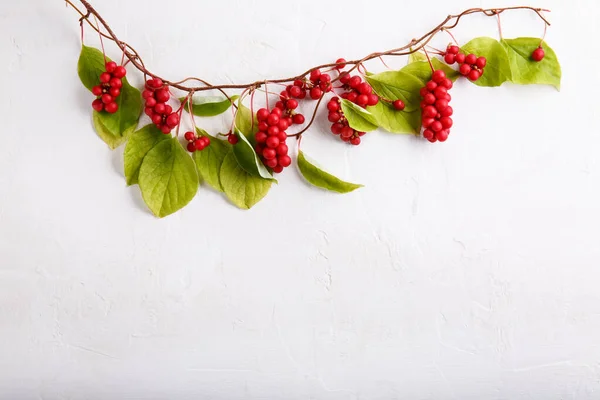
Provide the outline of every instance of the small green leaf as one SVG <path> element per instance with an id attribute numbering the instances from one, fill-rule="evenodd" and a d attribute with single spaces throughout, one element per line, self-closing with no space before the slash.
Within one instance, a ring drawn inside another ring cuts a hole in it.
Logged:
<path id="1" fill-rule="evenodd" d="M 506 49 L 495 39 L 487 37 L 479 37 L 470 41 L 460 49 L 467 55 L 472 53 L 480 57 L 486 57 L 487 61 L 483 74 L 478 80 L 473 83 L 479 86 L 485 86 L 492 87 L 499 86 L 503 83 L 511 80 L 511 69 Z"/>
<path id="2" fill-rule="evenodd" d="M 249 140 L 253 139 L 254 135 L 258 130 L 258 123 L 256 119 L 252 114 L 250 110 L 239 101 L 238 102 L 238 109 L 236 115 L 235 122 L 236 128 L 246 136 Z"/>
<path id="3" fill-rule="evenodd" d="M 117 112 L 112 114 L 104 112 L 97 113 L 99 119 L 112 135 L 118 137 L 124 135 L 125 132 L 133 131 L 137 126 L 142 110 L 142 100 L 140 91 L 129 84 L 125 78 L 123 78 L 123 85 L 121 89 L 121 94 L 117 97 L 116 102 L 119 107 Z"/>
<path id="4" fill-rule="evenodd" d="M 310 183 L 315 186 L 340 193 L 347 193 L 364 186 L 363 185 L 346 182 L 322 170 L 307 160 L 303 152 L 299 151 L 297 160 L 298 168 L 305 179 Z"/>
<path id="5" fill-rule="evenodd" d="M 99 77 L 101 73 L 105 72 L 105 59 L 103 53 L 99 50 L 95 48 L 83 45 L 78 61 L 78 65 L 77 67 L 79 76 L 81 81 L 86 88 L 91 91 L 93 87 L 99 84 Z M 111 61 L 107 56 L 106 61 Z"/>
<path id="6" fill-rule="evenodd" d="M 194 115 L 202 117 L 210 117 L 218 115 L 228 110 L 231 106 L 233 101 L 237 100 L 240 96 L 235 95 L 231 96 L 230 100 L 223 97 L 211 97 L 213 96 L 195 98 L 192 102 L 192 111 Z M 185 110 L 189 112 L 189 107 L 185 97 L 178 100 L 184 104 Z"/>
<path id="7" fill-rule="evenodd" d="M 144 158 L 149 151 L 157 144 L 161 141 L 169 139 L 171 136 L 163 134 L 153 123 L 145 126 L 133 133 L 125 148 L 124 155 L 124 169 L 127 185 L 137 184 L 140 168 Z"/>
<path id="8" fill-rule="evenodd" d="M 421 100 L 419 90 L 423 87 L 423 83 L 414 76 L 402 71 L 387 71 L 375 75 L 367 76 L 366 79 L 378 95 L 386 99 L 393 100 L 401 99 L 405 104 L 405 111 L 412 111 L 418 108 Z"/>
<path id="9" fill-rule="evenodd" d="M 94 128 L 99 137 L 108 145 L 111 150 L 115 149 L 121 145 L 126 142 L 129 136 L 132 131 L 125 132 L 122 136 L 115 136 L 104 126 L 102 121 L 99 118 L 99 114 L 95 112 L 93 114 L 93 122 Z"/>
<path id="10" fill-rule="evenodd" d="M 408 64 L 410 64 L 416 62 L 427 61 L 427 57 L 426 57 L 425 53 L 417 51 L 418 52 L 416 52 L 409 54 L 408 59 Z"/>
<path id="11" fill-rule="evenodd" d="M 249 209 L 262 199 L 268 192 L 272 183 L 270 180 L 265 179 L 248 174 L 245 170 L 240 167 L 233 153 L 229 152 L 225 157 L 222 164 L 220 174 L 220 179 L 222 186 L 224 192 L 233 204 L 242 209 Z"/>
<path id="12" fill-rule="evenodd" d="M 542 45 L 545 53 L 544 59 L 540 62 L 536 62 L 531 59 L 531 55 L 536 48 L 540 45 L 541 39 L 535 38 L 522 37 L 520 38 L 502 40 L 501 42 L 507 52 L 512 74 L 512 82 L 518 84 L 546 84 L 554 86 L 558 90 L 560 90 L 561 74 L 561 68 L 555 53 L 544 41 Z"/>
<path id="13" fill-rule="evenodd" d="M 235 132 L 239 140 L 237 144 L 233 146 L 233 153 L 237 161 L 242 168 L 251 175 L 260 177 L 266 179 L 273 179 L 272 174 L 267 169 L 257 155 L 252 145 L 246 137 L 246 136 L 238 131 Z"/>
<path id="14" fill-rule="evenodd" d="M 350 127 L 356 130 L 365 132 L 374 130 L 378 127 L 376 118 L 368 111 L 357 105 L 345 99 L 342 98 L 341 105 L 344 115 L 348 121 Z"/>
<path id="15" fill-rule="evenodd" d="M 432 73 L 431 67 L 427 61 L 415 61 L 403 67 L 400 71 L 410 74 L 420 80 L 422 87 L 431 79 Z M 432 58 L 432 63 L 435 69 L 439 69 L 443 70 L 448 78 L 454 81 L 460 76 L 459 72 L 451 68 L 446 64 L 436 58 Z M 417 52 L 412 54 L 418 54 Z"/>
<path id="16" fill-rule="evenodd" d="M 220 179 L 220 170 L 226 155 L 230 152 L 232 146 L 227 142 L 211 136 L 204 131 L 197 128 L 198 135 L 209 137 L 211 141 L 210 145 L 202 151 L 196 151 L 193 156 L 200 178 L 215 189 L 222 192 L 223 190 Z"/>
<path id="17" fill-rule="evenodd" d="M 392 133 L 404 133 L 415 134 L 419 133 L 421 126 L 421 109 L 409 112 L 395 110 L 388 102 L 381 101 L 376 105 L 367 108 L 377 120 L 380 127 Z"/>
<path id="18" fill-rule="evenodd" d="M 158 142 L 144 157 L 139 174 L 139 184 L 143 199 L 154 214 L 161 218 L 171 214 L 182 208 L 190 202 L 197 192 L 199 184 L 198 174 L 194 162 L 176 138 Z"/>

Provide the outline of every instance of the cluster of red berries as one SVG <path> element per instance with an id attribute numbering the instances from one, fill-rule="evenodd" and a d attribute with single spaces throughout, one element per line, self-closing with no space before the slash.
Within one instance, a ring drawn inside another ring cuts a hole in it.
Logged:
<path id="1" fill-rule="evenodd" d="M 290 90 L 294 92 L 293 88 L 299 88 L 299 86 L 293 85 L 289 85 L 288 88 L 280 93 L 280 100 L 276 104 L 276 108 L 280 109 L 282 112 L 281 118 L 285 119 L 290 127 L 293 124 L 303 124 L 305 121 L 305 117 L 301 114 L 295 111 L 299 105 L 298 100 L 291 98 Z"/>
<path id="2" fill-rule="evenodd" d="M 443 142 L 447 140 L 451 128 L 453 124 L 451 117 L 453 113 L 453 109 L 449 104 L 451 97 L 447 90 L 452 88 L 453 84 L 451 80 L 447 78 L 443 70 L 437 70 L 433 72 L 432 77 L 420 91 L 420 94 L 423 99 L 421 103 L 422 115 L 423 137 L 433 143 L 437 141 Z"/>
<path id="3" fill-rule="evenodd" d="M 340 99 L 336 96 L 329 100 L 327 104 L 328 114 L 328 120 L 332 122 L 331 131 L 334 135 L 339 135 L 342 141 L 347 142 L 353 145 L 359 145 L 361 142 L 361 137 L 366 133 L 357 131 L 350 127 L 348 122 L 343 113 L 341 106 Z"/>
<path id="4" fill-rule="evenodd" d="M 363 81 L 361 77 L 357 75 L 352 76 L 346 72 L 342 72 L 339 79 L 343 86 L 341 87 L 346 91 L 339 96 L 356 104 L 363 108 L 376 105 L 379 101 L 379 97 L 374 93 L 370 84 Z"/>
<path id="5" fill-rule="evenodd" d="M 263 107 L 257 111 L 258 131 L 255 135 L 256 143 L 255 149 L 265 165 L 270 168 L 276 173 L 280 173 L 283 169 L 291 164 L 291 159 L 288 155 L 288 147 L 285 142 L 287 138 L 286 130 L 290 125 L 288 121 L 289 117 L 283 117 L 283 112 L 281 108 L 276 107 L 271 111 Z"/>
<path id="6" fill-rule="evenodd" d="M 180 121 L 180 117 L 178 113 L 173 111 L 172 107 L 167 104 L 171 96 L 167 87 L 160 78 L 154 78 L 147 81 L 142 96 L 145 101 L 145 112 L 151 119 L 154 124 L 165 134 L 169 134 L 173 128 L 177 127 Z"/>
<path id="7" fill-rule="evenodd" d="M 316 100 L 320 99 L 324 93 L 330 92 L 332 89 L 331 76 L 326 73 L 322 73 L 319 69 L 315 69 L 310 72 L 309 81 L 310 82 L 309 86 L 311 87 L 309 93 L 311 99 Z"/>
<path id="8" fill-rule="evenodd" d="M 187 148 L 189 152 L 201 151 L 210 145 L 210 138 L 206 136 L 202 136 L 198 137 L 193 131 L 187 131 L 184 136 L 185 140 L 188 141 Z"/>
<path id="9" fill-rule="evenodd" d="M 460 74 L 472 81 L 476 81 L 483 75 L 487 60 L 485 57 L 478 57 L 474 54 L 470 54 L 466 55 L 460 52 L 459 46 L 449 45 L 444 55 L 444 61 L 450 65 L 456 63 L 460 64 L 459 69 Z"/>
<path id="10" fill-rule="evenodd" d="M 123 85 L 122 80 L 126 75 L 127 72 L 124 66 L 118 66 L 114 61 L 110 61 L 105 64 L 105 71 L 99 76 L 100 84 L 92 88 L 92 92 L 97 98 L 92 103 L 93 109 L 98 112 L 105 111 L 109 113 L 114 113 L 118 111 L 118 106 L 116 100 L 120 94 Z"/>

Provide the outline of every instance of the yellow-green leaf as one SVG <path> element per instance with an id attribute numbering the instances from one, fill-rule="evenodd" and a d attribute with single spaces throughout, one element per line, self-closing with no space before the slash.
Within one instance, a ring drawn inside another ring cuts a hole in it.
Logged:
<path id="1" fill-rule="evenodd" d="M 234 95 L 229 99 L 222 97 L 216 97 L 210 96 L 194 98 L 192 102 L 192 113 L 197 116 L 204 117 L 212 117 L 221 114 L 229 109 L 234 101 L 238 99 L 239 95 Z M 189 112 L 189 105 L 185 98 L 181 98 L 180 101 L 184 104 L 185 110 Z"/>
<path id="2" fill-rule="evenodd" d="M 342 99 L 341 104 L 342 110 L 350 126 L 355 130 L 365 132 L 374 130 L 378 127 L 376 118 L 368 111 L 357 105 L 345 99 Z"/>
<path id="3" fill-rule="evenodd" d="M 351 183 L 343 181 L 331 174 L 324 171 L 309 161 L 307 159 L 302 151 L 299 151 L 297 161 L 299 170 L 304 178 L 310 183 L 315 186 L 340 193 L 347 193 L 362 187 L 363 185 Z"/>
<path id="4" fill-rule="evenodd" d="M 77 68 L 80 79 L 82 83 L 87 89 L 91 91 L 93 87 L 100 84 L 99 77 L 101 73 L 105 72 L 105 59 L 103 53 L 99 50 L 95 48 L 83 45 L 79 56 Z M 106 62 L 111 61 L 107 56 Z"/>
<path id="5" fill-rule="evenodd" d="M 414 76 L 403 71 L 387 71 L 378 74 L 367 76 L 366 79 L 373 89 L 379 96 L 392 101 L 400 99 L 404 102 L 406 111 L 412 111 L 419 108 L 421 99 L 419 91 L 423 86 L 422 82 Z"/>
<path id="6" fill-rule="evenodd" d="M 512 74 L 512 83 L 525 85 L 530 84 L 546 84 L 554 86 L 558 90 L 560 89 L 561 77 L 561 68 L 555 52 L 544 41 L 542 45 L 545 55 L 542 61 L 538 62 L 532 60 L 531 55 L 536 48 L 540 45 L 541 39 L 537 38 L 523 37 L 519 38 L 502 40 L 501 42 L 507 52 Z"/>
<path id="7" fill-rule="evenodd" d="M 396 110 L 389 103 L 381 101 L 376 105 L 367 108 L 376 119 L 380 127 L 392 133 L 402 133 L 415 134 L 419 133 L 421 126 L 421 111 L 420 109 L 409 112 Z"/>
<path id="8" fill-rule="evenodd" d="M 196 128 L 199 135 L 209 137 L 211 141 L 210 145 L 202 151 L 196 151 L 193 156 L 200 178 L 216 190 L 223 192 L 223 189 L 220 179 L 220 170 L 226 155 L 230 152 L 232 146 L 228 142 L 211 136 L 203 130 Z"/>
<path id="9" fill-rule="evenodd" d="M 432 73 L 431 67 L 427 61 L 424 61 L 415 61 L 407 65 L 401 69 L 401 71 L 412 75 L 421 81 L 421 86 L 423 86 L 431 79 Z M 460 75 L 457 71 L 453 69 L 446 64 L 436 58 L 432 58 L 432 64 L 436 70 L 440 69 L 444 71 L 447 77 L 453 81 L 455 81 Z M 412 53 L 415 54 L 421 54 L 419 53 Z"/>
<path id="10" fill-rule="evenodd" d="M 221 184 L 224 192 L 233 204 L 242 209 L 249 209 L 264 197 L 268 192 L 271 186 L 272 181 L 248 174 L 245 170 L 240 167 L 233 153 L 229 152 L 225 157 L 221 167 L 220 176 Z"/>
<path id="11" fill-rule="evenodd" d="M 161 141 L 169 139 L 171 135 L 165 135 L 153 124 L 148 124 L 132 134 L 125 148 L 124 155 L 124 170 L 127 184 L 132 185 L 138 183 L 139 172 L 144 158 L 149 151 L 157 144 Z"/>
<path id="12" fill-rule="evenodd" d="M 111 150 L 115 149 L 121 145 L 126 142 L 133 129 L 125 132 L 124 131 L 123 135 L 117 136 L 113 135 L 103 124 L 99 117 L 99 113 L 93 112 L 93 122 L 94 128 L 99 137 L 108 145 Z"/>

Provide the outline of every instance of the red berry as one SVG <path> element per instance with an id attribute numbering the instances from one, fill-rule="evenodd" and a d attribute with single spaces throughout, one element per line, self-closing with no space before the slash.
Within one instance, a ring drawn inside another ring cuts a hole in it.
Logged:
<path id="1" fill-rule="evenodd" d="M 350 143 L 353 145 L 358 145 L 362 142 L 361 141 L 360 137 L 352 137 L 354 138 L 350 139 Z"/>
<path id="2" fill-rule="evenodd" d="M 433 138 L 435 135 L 435 134 L 432 130 L 428 129 L 425 129 L 423 133 L 423 137 L 429 140 Z"/>
<path id="3" fill-rule="evenodd" d="M 435 121 L 431 124 L 430 129 L 434 131 L 434 132 L 438 132 L 442 130 L 443 128 L 443 126 L 441 122 L 439 121 Z"/>
<path id="4" fill-rule="evenodd" d="M 291 100 L 287 100 L 286 105 L 287 108 L 291 110 L 296 109 L 298 106 L 298 101 L 294 99 L 289 99 Z"/>
<path id="5" fill-rule="evenodd" d="M 328 115 L 328 120 L 333 123 L 334 123 L 338 122 L 341 118 L 341 115 L 337 112 L 330 112 Z"/>
<path id="6" fill-rule="evenodd" d="M 104 104 L 108 104 L 112 102 L 113 102 L 113 97 L 109 94 L 103 94 L 101 97 L 101 99 Z"/>
<path id="7" fill-rule="evenodd" d="M 315 69 L 310 72 L 310 79 L 311 81 L 315 81 L 319 79 L 321 75 L 321 73 L 319 69 Z"/>
<path id="8" fill-rule="evenodd" d="M 356 102 L 357 98 L 358 98 L 358 94 L 357 93 L 353 91 L 354 92 L 347 93 L 346 99 L 351 102 Z"/>
<path id="9" fill-rule="evenodd" d="M 270 168 L 275 168 L 278 164 L 277 158 L 273 157 L 275 158 L 270 159 L 266 159 L 264 162 L 265 165 Z"/>
<path id="10" fill-rule="evenodd" d="M 231 134 L 229 134 L 227 138 L 229 143 L 233 145 L 237 144 L 239 139 L 238 139 L 237 135 Z"/>
<path id="11" fill-rule="evenodd" d="M 359 106 L 364 107 L 368 104 L 369 99 L 368 95 L 362 94 L 357 97 L 356 102 Z"/>
<path id="12" fill-rule="evenodd" d="M 455 55 L 459 53 L 459 47 L 454 45 L 450 45 L 452 46 L 448 46 L 447 51 L 448 53 L 453 54 Z"/>
<path id="13" fill-rule="evenodd" d="M 376 94 L 372 93 L 373 94 L 369 94 L 368 97 L 369 99 L 367 105 L 372 106 L 377 105 L 379 101 L 379 97 Z"/>
<path id="14" fill-rule="evenodd" d="M 295 80 L 294 82 L 294 86 L 296 86 L 300 88 L 304 88 L 305 84 L 304 81 L 300 80 Z"/>
<path id="15" fill-rule="evenodd" d="M 440 86 L 445 87 L 446 89 L 450 89 L 454 86 L 453 85 L 452 81 L 448 78 L 445 78 L 440 84 Z"/>
<path id="16" fill-rule="evenodd" d="M 480 57 L 478 58 L 477 59 L 475 65 L 479 68 L 481 69 L 485 67 L 487 62 L 487 59 L 484 57 Z"/>
<path id="17" fill-rule="evenodd" d="M 266 121 L 260 121 L 258 125 L 258 130 L 260 131 L 267 132 L 269 126 Z"/>
<path id="18" fill-rule="evenodd" d="M 277 126 L 278 127 L 280 131 L 284 131 L 289 128 L 289 126 L 288 122 L 286 118 L 281 118 Z"/>
<path id="19" fill-rule="evenodd" d="M 194 152 L 196 151 L 196 147 L 194 142 L 191 142 L 187 144 L 187 150 L 190 152 Z"/>
<path id="20" fill-rule="evenodd" d="M 397 99 L 392 103 L 394 108 L 401 111 L 405 109 L 405 104 L 401 99 Z"/>
<path id="21" fill-rule="evenodd" d="M 362 80 L 360 76 L 352 76 L 349 81 L 348 83 L 351 88 L 356 89 L 362 82 Z"/>
<path id="22" fill-rule="evenodd" d="M 276 150 L 272 148 L 265 148 L 262 153 L 263 157 L 268 160 L 273 159 L 276 157 Z"/>
<path id="23" fill-rule="evenodd" d="M 436 116 L 438 112 L 436 108 L 433 106 L 429 105 L 423 109 L 423 116 L 426 117 L 432 117 L 432 118 Z"/>
<path id="24" fill-rule="evenodd" d="M 299 125 L 304 123 L 305 121 L 305 117 L 301 114 L 296 114 L 292 117 L 293 123 L 294 123 Z"/>
<path id="25" fill-rule="evenodd" d="M 435 120 L 434 118 L 430 117 L 424 117 L 422 120 L 422 126 L 425 128 L 429 128 L 431 125 Z"/>
<path id="26" fill-rule="evenodd" d="M 167 104 L 166 103 L 165 108 L 164 114 L 167 115 L 172 113 L 172 111 L 173 111 L 171 106 Z"/>
<path id="27" fill-rule="evenodd" d="M 125 77 L 127 72 L 124 66 L 117 66 L 112 74 L 113 74 L 113 76 L 117 78 L 121 78 Z"/>
<path id="28" fill-rule="evenodd" d="M 150 98 L 153 98 L 153 92 L 147 89 L 145 89 L 142 93 L 142 97 L 147 100 Z"/>
<path id="29" fill-rule="evenodd" d="M 280 92 L 280 100 L 283 101 L 284 101 L 290 98 L 290 96 L 286 89 L 285 91 Z"/>
<path id="30" fill-rule="evenodd" d="M 430 91 L 427 87 L 428 86 L 425 86 L 420 89 L 419 93 L 421 97 L 425 97 Z"/>
<path id="31" fill-rule="evenodd" d="M 448 101 L 444 99 L 438 99 L 435 103 L 435 108 L 439 111 L 440 111 L 448 107 Z"/>
<path id="32" fill-rule="evenodd" d="M 481 75 L 480 71 L 478 70 L 472 69 L 468 75 L 468 79 L 472 81 L 475 81 L 479 79 Z"/>
<path id="33" fill-rule="evenodd" d="M 274 114 L 280 117 L 282 116 L 283 112 L 283 111 L 285 107 L 283 104 L 283 102 L 277 102 L 282 104 L 282 106 L 280 107 L 276 105 L 276 106 L 271 112 L 271 114 Z"/>
<path id="34" fill-rule="evenodd" d="M 265 143 L 268 138 L 268 135 L 264 132 L 260 131 L 256 133 L 255 138 L 257 143 Z"/>
<path id="35" fill-rule="evenodd" d="M 336 135 L 339 135 L 344 127 L 344 125 L 340 123 L 333 123 L 331 127 L 331 132 Z"/>
<path id="36" fill-rule="evenodd" d="M 349 82 L 351 78 L 350 74 L 347 72 L 342 72 L 339 77 L 340 82 L 345 85 L 347 85 Z"/>
<path id="37" fill-rule="evenodd" d="M 428 141 L 432 143 L 434 143 L 438 140 L 434 137 L 436 136 L 431 137 L 433 138 L 427 138 Z"/>
<path id="38" fill-rule="evenodd" d="M 472 69 L 471 66 L 465 63 L 460 66 L 459 71 L 463 76 L 468 76 Z"/>
<path id="39" fill-rule="evenodd" d="M 360 132 L 356 132 L 359 136 L 363 136 L 367 133 L 366 132 L 362 132 L 358 131 Z"/>
<path id="40" fill-rule="evenodd" d="M 155 99 L 160 103 L 164 103 L 168 101 L 170 99 L 170 95 L 168 90 L 166 89 L 159 89 L 158 91 L 157 89 L 154 95 Z"/>
<path id="41" fill-rule="evenodd" d="M 275 114 L 276 113 L 272 113 L 268 116 L 267 121 L 267 122 L 269 126 L 273 126 L 277 125 L 280 119 L 279 115 Z"/>
<path id="42" fill-rule="evenodd" d="M 269 136 L 266 141 L 265 144 L 266 142 L 267 147 L 272 148 L 276 148 L 280 143 L 280 142 L 277 136 Z"/>
<path id="43" fill-rule="evenodd" d="M 152 117 L 152 122 L 157 125 L 161 124 L 162 122 L 162 116 L 158 114 L 154 114 Z"/>
<path id="44" fill-rule="evenodd" d="M 338 70 L 340 70 L 346 67 L 346 60 L 344 58 L 340 58 L 336 60 L 336 64 L 338 64 L 338 65 L 334 67 Z"/>
<path id="45" fill-rule="evenodd" d="M 276 136 L 279 134 L 280 130 L 277 123 L 277 125 L 271 126 L 268 128 L 267 133 L 270 136 Z"/>
<path id="46" fill-rule="evenodd" d="M 105 105 L 105 111 L 112 114 L 112 113 L 116 113 L 118 110 L 118 105 L 115 101 L 112 102 Z"/>
<path id="47" fill-rule="evenodd" d="M 111 74 L 107 72 L 102 72 L 99 78 L 101 83 L 109 83 L 110 79 L 111 81 L 112 76 Z"/>
<path id="48" fill-rule="evenodd" d="M 372 93 L 373 92 L 372 87 L 366 82 L 364 82 L 359 85 L 358 85 L 357 89 L 360 93 L 364 95 L 368 95 Z"/>
<path id="49" fill-rule="evenodd" d="M 465 54 L 461 53 L 460 53 L 455 56 L 456 63 L 463 64 L 465 62 L 465 58 L 466 58 Z"/>
<path id="50" fill-rule="evenodd" d="M 446 63 L 451 65 L 452 64 L 455 62 L 455 54 L 448 53 L 444 56 L 444 60 Z"/>
<path id="51" fill-rule="evenodd" d="M 323 93 L 322 90 L 318 87 L 313 87 L 310 91 L 310 97 L 314 100 L 320 99 Z"/>
<path id="52" fill-rule="evenodd" d="M 427 91 L 433 91 L 437 88 L 438 84 L 432 80 L 429 80 L 425 86 L 425 87 Z M 421 96 L 424 97 L 424 95 Z"/>
<path id="53" fill-rule="evenodd" d="M 92 93 L 96 96 L 101 96 L 103 94 L 103 90 L 102 86 L 98 85 L 92 88 Z"/>
<path id="54" fill-rule="evenodd" d="M 110 89 L 109 92 L 110 95 L 116 98 L 117 97 L 120 95 L 120 89 L 118 88 L 114 88 L 114 87 Z"/>
<path id="55" fill-rule="evenodd" d="M 453 123 L 453 120 L 449 117 L 442 117 L 441 119 L 440 117 L 440 122 L 441 122 L 444 129 L 448 129 L 452 127 Z"/>
<path id="56" fill-rule="evenodd" d="M 201 140 L 205 138 L 197 138 L 193 143 L 195 147 L 195 149 L 199 151 L 203 150 L 206 146 L 206 144 L 204 140 Z"/>
<path id="57" fill-rule="evenodd" d="M 287 135 L 285 131 L 280 131 L 278 137 L 281 143 L 285 142 L 286 138 L 287 140 Z"/>
<path id="58" fill-rule="evenodd" d="M 99 112 L 103 110 L 104 108 L 104 104 L 101 99 L 97 99 L 92 102 L 92 106 L 95 111 Z"/>
<path id="59" fill-rule="evenodd" d="M 290 95 L 293 97 L 297 98 L 300 96 L 301 96 L 302 91 L 303 91 L 301 87 L 297 86 L 292 86 L 289 91 Z"/>
<path id="60" fill-rule="evenodd" d="M 281 143 L 277 146 L 276 151 L 277 155 L 281 156 L 283 155 L 287 155 L 288 151 L 288 147 L 286 144 L 282 143 Z"/>
<path id="61" fill-rule="evenodd" d="M 283 166 L 279 165 L 275 165 L 272 169 L 274 173 L 281 173 L 283 170 Z"/>
<path id="62" fill-rule="evenodd" d="M 473 54 L 468 54 L 465 59 L 465 63 L 472 65 L 474 65 L 475 64 L 477 60 L 477 56 Z"/>
<path id="63" fill-rule="evenodd" d="M 338 101 L 333 99 L 331 99 L 327 104 L 327 109 L 330 111 L 334 112 L 339 110 L 340 109 L 340 105 Z"/>
<path id="64" fill-rule="evenodd" d="M 343 126 L 345 127 L 341 130 L 340 135 L 343 138 L 349 138 L 354 134 L 354 130 L 348 126 Z"/>
<path id="65" fill-rule="evenodd" d="M 532 60 L 538 62 L 542 61 L 545 56 L 545 53 L 542 47 L 541 46 L 536 49 L 533 52 L 531 56 Z"/>
<path id="66" fill-rule="evenodd" d="M 441 117 L 447 117 L 452 116 L 453 112 L 453 110 L 451 106 L 449 106 L 442 110 L 440 110 Z"/>
<path id="67" fill-rule="evenodd" d="M 434 96 L 438 99 L 445 98 L 446 94 L 447 94 L 447 90 L 445 87 L 441 86 L 437 88 L 436 88 L 434 92 Z"/>
<path id="68" fill-rule="evenodd" d="M 110 61 L 105 64 L 105 68 L 106 72 L 110 73 L 112 74 L 115 70 L 117 67 L 117 66 L 116 62 L 112 61 Z"/>
<path id="69" fill-rule="evenodd" d="M 425 103 L 430 104 L 434 104 L 436 101 L 436 97 L 434 94 L 430 93 L 428 93 L 423 99 Z"/>
<path id="70" fill-rule="evenodd" d="M 172 114 L 169 114 L 165 121 L 166 125 L 170 127 L 171 128 L 175 128 L 179 123 L 180 119 L 179 115 L 175 113 L 170 113 Z"/>
<path id="71" fill-rule="evenodd" d="M 154 97 L 150 97 L 146 99 L 146 107 L 152 107 L 156 106 L 157 102 L 155 98 Z"/>
<path id="72" fill-rule="evenodd" d="M 291 165 L 291 159 L 289 156 L 285 155 L 281 156 L 280 156 L 277 158 L 278 164 L 285 168 Z"/>
<path id="73" fill-rule="evenodd" d="M 435 83 L 439 83 L 446 78 L 446 75 L 444 71 L 442 70 L 435 70 L 432 75 L 432 79 Z"/>
<path id="74" fill-rule="evenodd" d="M 447 140 L 449 133 L 449 131 L 447 130 L 443 130 L 441 131 L 436 133 L 436 139 L 441 142 L 443 142 Z"/>
<path id="75" fill-rule="evenodd" d="M 114 88 L 120 88 L 123 86 L 122 79 L 114 77 L 109 81 L 110 86 Z"/>
<path id="76" fill-rule="evenodd" d="M 190 141 L 194 140 L 195 138 L 195 133 L 191 131 L 189 131 L 184 134 L 184 136 L 185 140 Z"/>

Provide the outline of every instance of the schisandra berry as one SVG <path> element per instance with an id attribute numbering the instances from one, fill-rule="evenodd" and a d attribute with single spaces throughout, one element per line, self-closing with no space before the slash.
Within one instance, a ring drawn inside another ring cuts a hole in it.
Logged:
<path id="1" fill-rule="evenodd" d="M 400 99 L 396 99 L 398 100 L 393 101 L 393 107 L 397 110 L 401 111 L 405 109 L 405 103 Z"/>
<path id="2" fill-rule="evenodd" d="M 338 70 L 344 69 L 346 66 L 346 60 L 343 58 L 338 58 L 335 63 L 339 65 L 337 65 L 334 67 Z"/>
<path id="3" fill-rule="evenodd" d="M 229 143 L 233 145 L 237 144 L 239 140 L 239 138 L 235 135 L 230 133 L 227 138 Z"/>
<path id="4" fill-rule="evenodd" d="M 104 108 L 106 112 L 110 113 L 114 113 L 118 111 L 118 104 L 114 101 L 107 104 L 106 104 Z"/>
<path id="5" fill-rule="evenodd" d="M 298 120 L 300 117 L 305 118 L 300 114 L 295 114 L 293 109 L 285 108 L 285 112 L 277 106 L 270 111 L 266 108 L 262 108 L 257 111 L 257 120 L 259 118 L 258 131 L 255 135 L 255 139 L 256 143 L 255 148 L 256 153 L 267 167 L 271 168 L 274 173 L 281 173 L 283 169 L 291 164 L 291 160 L 288 155 L 288 148 L 286 144 L 287 134 L 285 131 L 292 123 L 304 123 L 302 122 L 288 121 L 288 118 Z M 233 135 L 229 135 L 228 140 L 232 143 L 231 137 L 235 137 L 235 143 L 238 139 Z"/>
<path id="6" fill-rule="evenodd" d="M 196 135 L 195 134 L 194 132 L 190 131 L 189 131 L 184 134 L 184 136 L 185 140 L 190 141 L 194 140 Z"/>
<path id="7" fill-rule="evenodd" d="M 125 67 L 117 66 L 116 62 L 110 61 L 105 64 L 105 72 L 100 73 L 99 80 L 100 84 L 93 87 L 92 92 L 97 98 L 92 104 L 93 109 L 98 112 L 105 111 L 109 113 L 113 113 L 117 112 L 119 107 L 116 101 L 118 97 L 121 93 L 121 89 L 123 85 L 122 79 L 126 73 Z"/>
<path id="8" fill-rule="evenodd" d="M 542 61 L 545 56 L 545 53 L 542 47 L 541 46 L 536 49 L 533 52 L 531 56 L 532 60 L 538 62 Z"/>
<path id="9" fill-rule="evenodd" d="M 348 122 L 344 115 L 340 105 L 340 99 L 336 96 L 329 100 L 327 104 L 328 114 L 328 120 L 332 122 L 331 131 L 334 135 L 339 135 L 340 139 L 351 144 L 356 145 L 360 144 L 361 141 L 359 137 L 360 136 L 364 135 L 364 132 L 359 132 L 350 127 Z"/>
<path id="10" fill-rule="evenodd" d="M 437 70 L 433 72 L 431 80 L 421 89 L 420 93 L 423 98 L 422 107 L 422 117 L 423 137 L 431 142 L 442 141 L 446 141 L 453 123 L 451 118 L 453 111 L 449 104 L 451 98 L 447 90 L 452 87 L 452 83 L 446 76 L 443 70 Z M 479 74 L 479 70 L 471 70 Z"/>
<path id="11" fill-rule="evenodd" d="M 145 112 L 156 126 L 165 134 L 169 134 L 171 130 L 179 125 L 180 117 L 177 112 L 173 113 L 172 107 L 166 103 L 171 97 L 168 89 L 159 78 L 154 78 L 146 81 L 146 87 L 142 94 L 145 101 Z"/>
<path id="12" fill-rule="evenodd" d="M 367 82 L 363 82 L 362 78 L 359 75 L 351 76 L 345 72 L 340 75 L 340 82 L 343 84 L 342 89 L 346 91 L 339 96 L 364 108 L 378 104 L 379 100 L 379 96 L 373 92 L 371 85 Z"/>
<path id="13" fill-rule="evenodd" d="M 449 45 L 444 54 L 444 61 L 448 64 L 454 64 L 455 62 L 459 64 L 459 70 L 460 74 L 468 78 L 469 80 L 474 81 L 478 80 L 484 74 L 484 68 L 487 63 L 487 59 L 484 57 L 478 57 L 474 54 L 468 54 L 460 53 L 460 50 L 457 46 Z"/>

